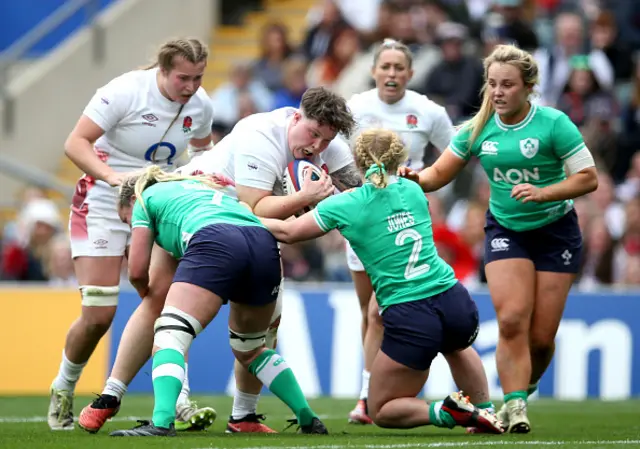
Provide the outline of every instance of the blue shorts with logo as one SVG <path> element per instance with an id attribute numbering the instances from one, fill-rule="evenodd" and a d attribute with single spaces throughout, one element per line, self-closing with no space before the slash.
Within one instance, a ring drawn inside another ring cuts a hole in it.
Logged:
<path id="1" fill-rule="evenodd" d="M 486 213 L 484 262 L 487 264 L 493 261 L 505 259 L 522 258 L 531 260 L 535 267 L 536 271 L 543 271 L 563 273 L 575 273 L 579 271 L 582 253 L 582 237 L 576 213 L 573 209 L 557 220 L 540 228 L 518 232 L 506 228 L 500 225 L 490 211 Z"/>
<path id="2" fill-rule="evenodd" d="M 221 297 L 225 303 L 229 301 L 257 306 L 269 304 L 277 299 L 281 278 L 280 252 L 275 239 L 271 233 L 264 228 L 256 226 L 239 226 L 228 224 L 213 224 L 200 229 L 191 237 L 184 255 L 178 265 L 173 282 L 184 282 L 202 287 Z"/>
<path id="3" fill-rule="evenodd" d="M 478 309 L 465 287 L 457 282 L 453 287 L 437 295 L 425 299 L 392 305 L 386 308 L 382 314 L 384 333 L 381 349 L 383 353 L 398 363 L 413 369 L 422 371 L 427 370 L 438 353 L 445 354 L 466 348 L 472 344 L 476 337 L 479 329 Z"/>

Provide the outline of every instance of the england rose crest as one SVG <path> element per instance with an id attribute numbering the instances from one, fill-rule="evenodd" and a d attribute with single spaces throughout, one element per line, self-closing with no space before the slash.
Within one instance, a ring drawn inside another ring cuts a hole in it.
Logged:
<path id="1" fill-rule="evenodd" d="M 192 123 L 192 119 L 190 116 L 186 116 L 183 121 L 183 132 L 186 133 L 190 132 L 191 131 Z"/>

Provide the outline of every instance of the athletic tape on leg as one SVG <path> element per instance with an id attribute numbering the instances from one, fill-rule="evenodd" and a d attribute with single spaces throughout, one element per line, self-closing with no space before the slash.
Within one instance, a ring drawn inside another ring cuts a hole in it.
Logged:
<path id="1" fill-rule="evenodd" d="M 165 306 L 159 318 L 155 321 L 154 328 L 154 345 L 161 349 L 173 349 L 180 352 L 184 355 L 190 346 L 194 338 L 202 331 L 202 327 L 197 319 L 175 307 L 169 306 Z"/>
<path id="2" fill-rule="evenodd" d="M 96 306 L 100 307 L 113 306 L 117 306 L 118 302 L 118 297 L 120 289 L 119 286 L 101 286 L 85 285 L 79 287 L 82 298 L 81 302 L 83 306 Z"/>
<path id="3" fill-rule="evenodd" d="M 248 352 L 259 348 L 265 345 L 265 339 L 267 331 L 252 333 L 241 333 L 234 331 L 230 328 L 229 329 L 230 346 L 233 349 L 240 352 Z"/>

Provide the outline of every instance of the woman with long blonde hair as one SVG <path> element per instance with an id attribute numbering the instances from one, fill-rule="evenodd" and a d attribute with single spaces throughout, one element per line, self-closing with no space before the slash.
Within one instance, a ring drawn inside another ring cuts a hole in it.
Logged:
<path id="1" fill-rule="evenodd" d="M 496 361 L 505 403 L 497 415 L 510 433 L 528 433 L 532 427 L 527 415 L 527 397 L 534 392 L 554 353 L 554 342 L 569 291 L 579 270 L 582 251 L 582 237 L 572 200 L 594 191 L 599 183 L 593 158 L 578 129 L 565 114 L 553 108 L 537 106 L 529 101 L 538 80 L 538 66 L 531 54 L 512 45 L 499 45 L 484 61 L 485 86 L 481 109 L 470 121 L 463 125 L 447 149 L 434 164 L 418 173 L 408 168 L 400 168 L 399 174 L 419 183 L 425 192 L 435 191 L 450 183 L 473 155 L 478 158 L 490 181 L 490 197 L 485 229 L 485 271 L 499 326 L 499 337 L 496 353 Z"/>

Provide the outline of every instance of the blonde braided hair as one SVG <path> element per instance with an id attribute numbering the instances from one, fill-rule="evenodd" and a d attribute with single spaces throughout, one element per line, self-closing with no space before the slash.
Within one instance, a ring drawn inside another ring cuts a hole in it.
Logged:
<path id="1" fill-rule="evenodd" d="M 389 130 L 383 129 L 369 129 L 362 132 L 357 138 L 355 144 L 355 156 L 356 164 L 360 170 L 364 173 L 373 166 L 379 166 L 378 170 L 368 176 L 368 180 L 374 184 L 377 188 L 383 188 L 387 186 L 388 182 L 388 177 L 387 173 L 396 173 L 398 168 L 407 158 L 407 152 L 403 143 L 397 134 Z"/>

